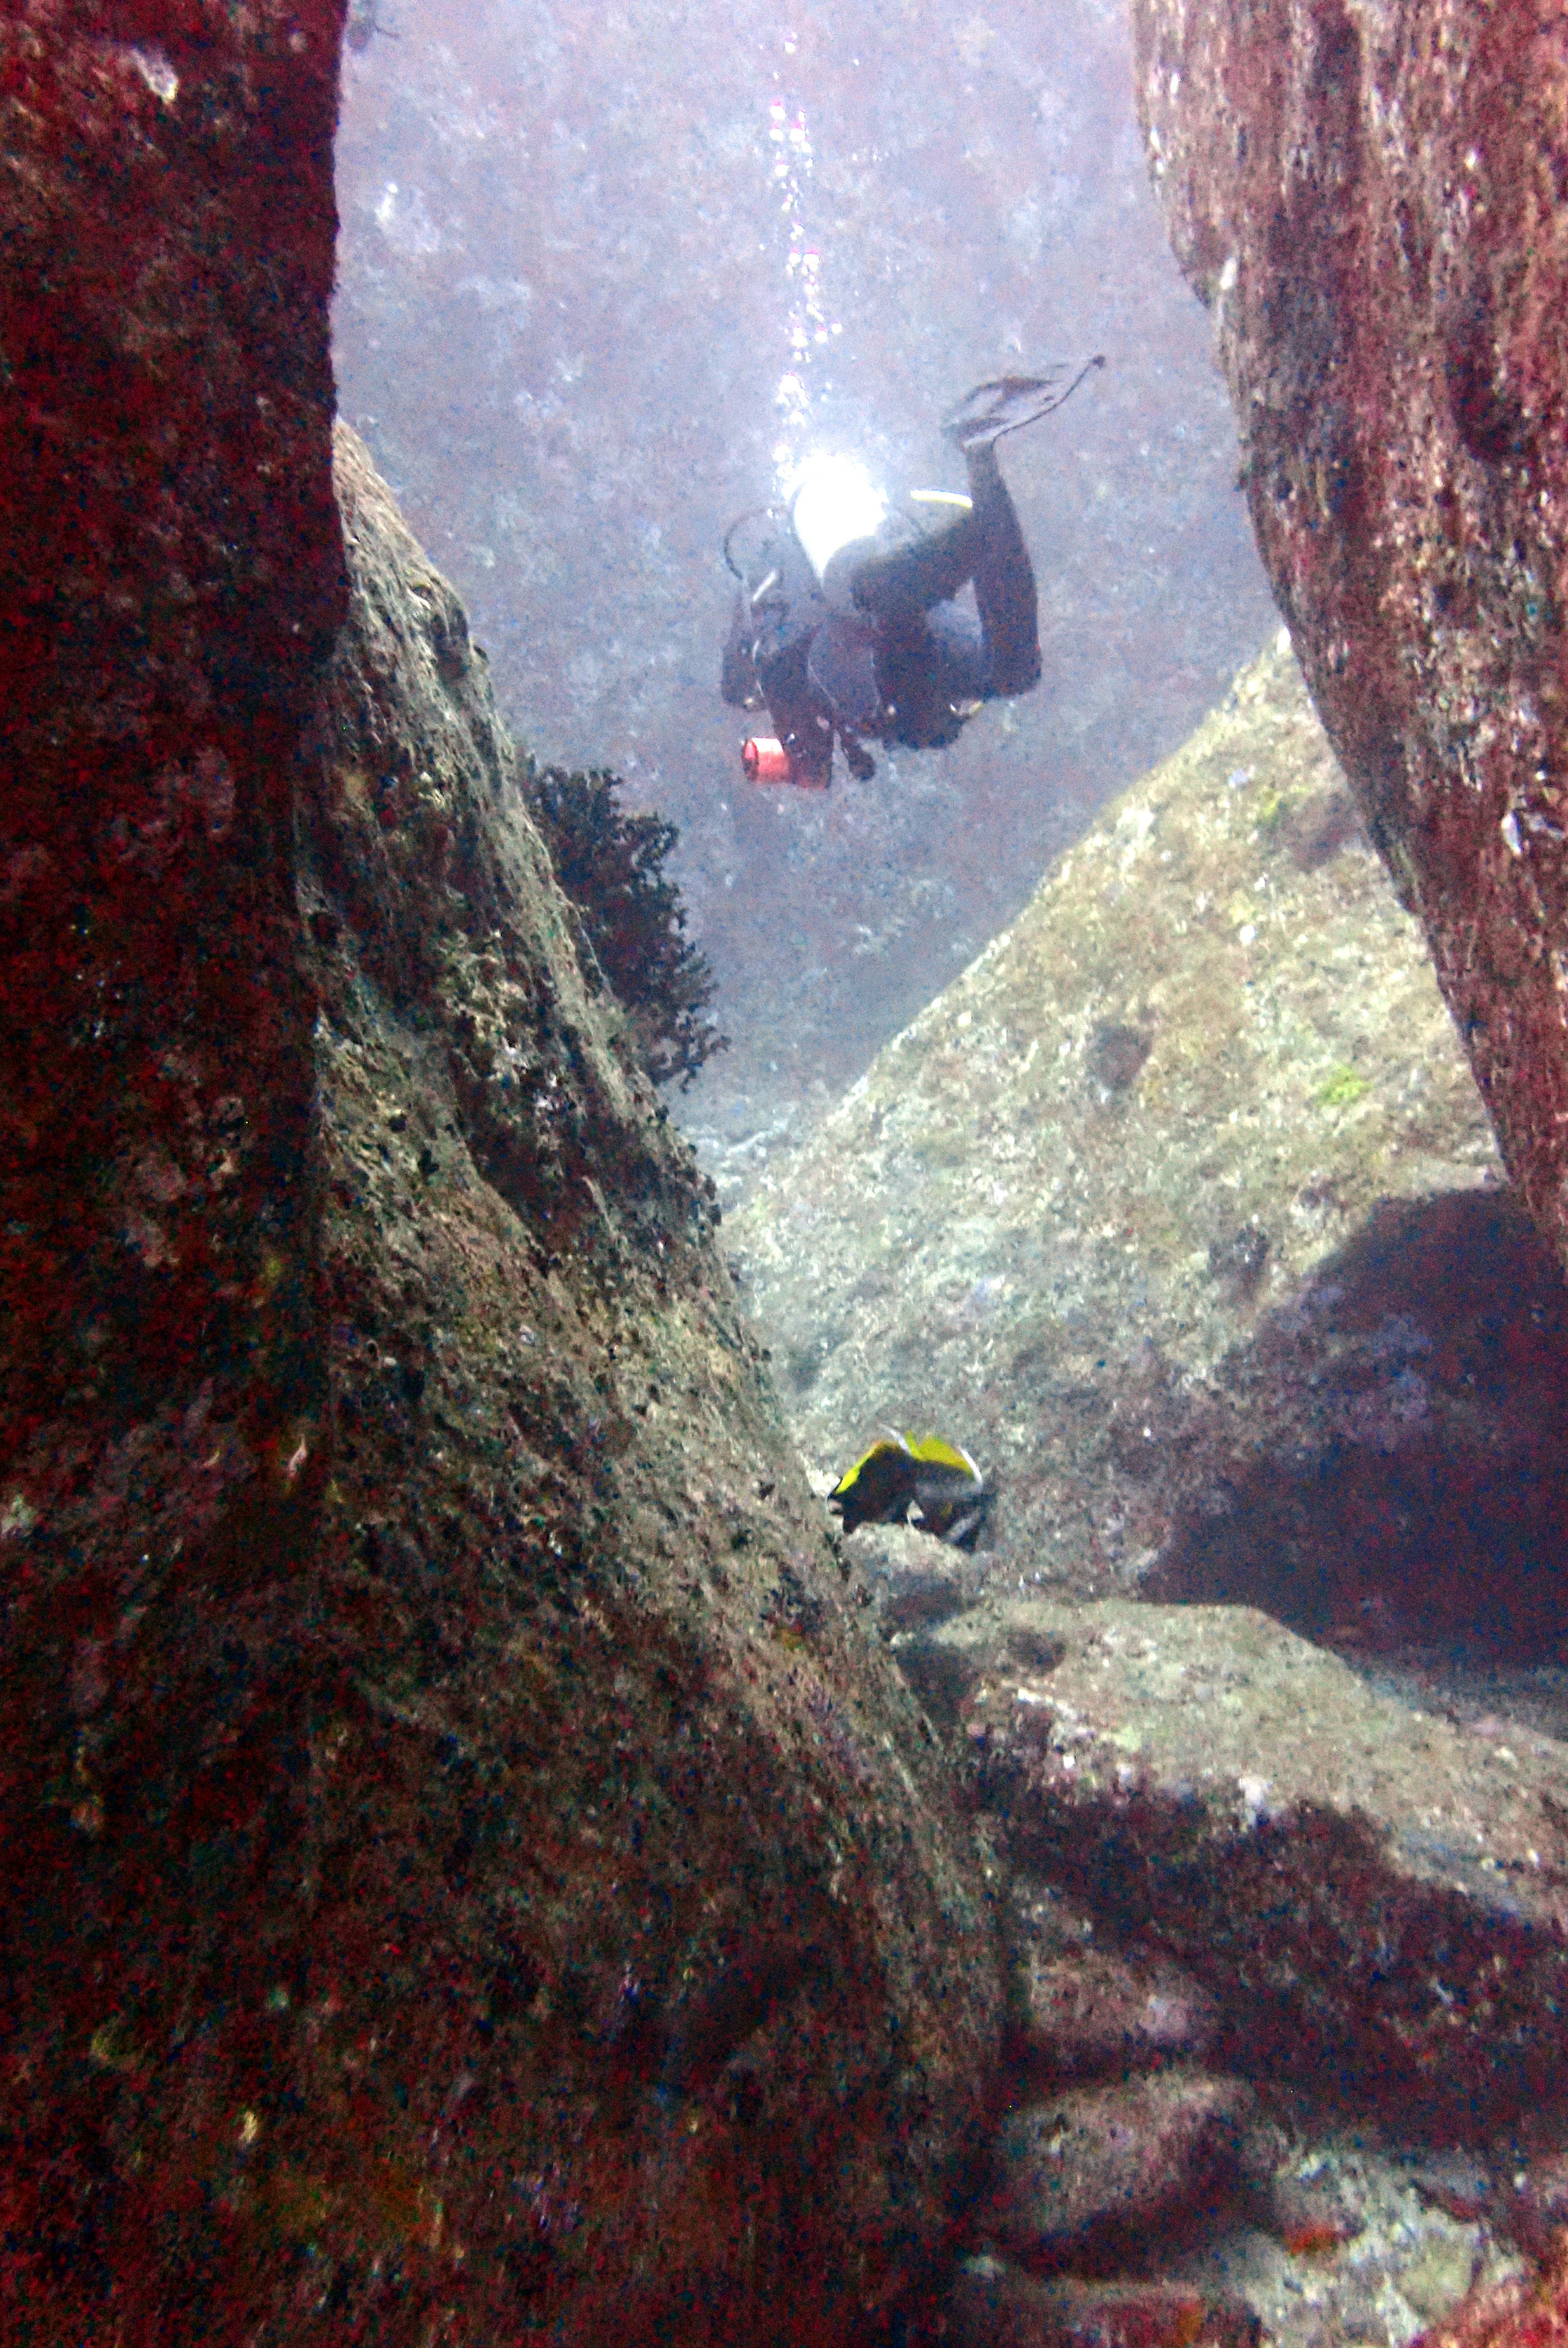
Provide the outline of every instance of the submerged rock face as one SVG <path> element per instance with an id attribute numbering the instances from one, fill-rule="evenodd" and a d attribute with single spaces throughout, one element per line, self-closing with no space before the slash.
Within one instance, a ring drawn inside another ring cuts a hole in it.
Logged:
<path id="1" fill-rule="evenodd" d="M 1133 1962 L 1079 1945 L 1054 1949 L 1040 1937 L 1024 1941 L 1016 1965 L 1016 2027 L 1027 2054 L 1053 2073 L 1068 2075 L 1155 2064 L 1171 2057 L 1204 2053 L 1214 2034 L 1215 2008 L 1195 1980 L 1168 1961 Z"/>
<path id="2" fill-rule="evenodd" d="M 968 1446 L 997 1485 L 994 1570 L 1095 1594 L 1137 1582 L 1147 1594 L 1266 1604 L 1301 1630 L 1367 1650 L 1459 1636 L 1538 1661 L 1560 1635 L 1568 1467 L 1568 1316 L 1558 1267 L 1498 1178 L 1485 1117 L 1419 942 L 1353 820 L 1341 780 L 1288 652 L 1266 653 L 1184 750 L 1122 797 L 1048 877 L 1023 916 L 881 1056 L 799 1158 L 725 1228 L 745 1263 L 792 1418 L 813 1465 L 836 1474 L 882 1424 L 935 1428 Z M 949 1568 L 957 1600 L 973 1575 Z"/>
<path id="3" fill-rule="evenodd" d="M 34 663 L 8 713 L 4 847 L 6 1249 L 3 1918 L 7 2064 L 0 2092 L 5 2336 L 196 2340 L 844 2341 L 914 2277 L 944 2223 L 1000 2017 L 986 1878 L 930 1730 L 853 1608 L 738 1320 L 704 1189 L 580 967 L 461 614 L 347 435 L 333 494 L 326 345 L 334 12 L 190 11 L 151 48 L 39 11 L 4 36 L 23 228 L 6 247 L 5 350 L 23 376 L 17 464 L 41 495 L 6 507 L 3 574 Z"/>
<path id="4" fill-rule="evenodd" d="M 170 1471 L 182 1455 L 220 1504 L 238 1442 L 251 1471 L 314 1406 L 302 1329 L 307 1201 L 297 1179 L 311 1101 L 310 1002 L 294 944 L 290 756 L 313 676 L 346 608 L 327 431 L 336 22 L 330 6 L 255 10 L 231 31 L 223 10 L 170 9 L 148 39 L 145 11 L 109 12 L 88 30 L 75 8 L 45 1 L 0 26 L 6 167 L 0 577 L 6 643 L 0 900 L 6 976 L 0 1089 L 6 1270 L 0 1452 L 12 1458 L 48 1424 L 50 1467 L 31 1469 L 15 1525 L 56 1500 L 83 1509 L 102 1572 L 131 1570 L 147 1540 L 128 1489 L 150 1449 Z M 143 1430 L 105 1484 L 103 1442 Z M 178 1417 L 201 1390 L 203 1426 Z"/>
<path id="5" fill-rule="evenodd" d="M 1245 2082 L 1173 2069 L 1071 2089 L 1010 2111 L 999 2132 L 993 2156 L 999 2183 L 979 2220 L 989 2238 L 1010 2250 L 1059 2264 L 1072 2257 L 1090 2267 L 1134 2261 L 1151 2240 L 1175 2240 L 1184 2219 L 1236 2199 L 1249 2170 L 1249 2137 L 1258 2131 L 1254 2099 Z"/>
<path id="6" fill-rule="evenodd" d="M 1180 1962 L 1215 2001 L 1215 2058 L 1261 2081 L 1289 2081 L 1443 2142 L 1502 2127 L 1533 2107 L 1562 2116 L 1568 2007 L 1568 1745 L 1516 1721 L 1482 1737 L 1409 1707 L 1254 1611 L 1103 1602 L 1083 1607 L 1020 1598 L 979 1609 L 927 1634 L 926 1653 L 905 1653 L 926 1686 L 942 1656 L 951 1716 L 980 1754 L 987 1797 L 1006 1818 L 1014 1857 L 1118 1934 Z"/>
<path id="7" fill-rule="evenodd" d="M 1568 565 L 1568 213 L 1562 197 L 1568 163 L 1568 25 L 1531 0 L 1405 0 L 1368 12 L 1327 0 L 1264 0 L 1242 12 L 1180 0 L 1133 0 L 1139 102 L 1153 171 L 1177 258 L 1214 315 L 1258 542 L 1312 692 L 1369 829 L 1428 934 L 1441 985 L 1491 1111 L 1510 1172 L 1561 1254 L 1568 1246 L 1568 967 L 1562 946 L 1568 897 L 1568 705 L 1563 616 Z"/>
<path id="8" fill-rule="evenodd" d="M 959 2348 L 1256 2348 L 1262 2330 L 1247 2306 L 1177 2285 L 1144 2281 L 1097 2283 L 1075 2280 L 1041 2280 L 986 2256 L 967 2260 L 954 2294 L 952 2315 Z"/>
<path id="9" fill-rule="evenodd" d="M 1515 2279 L 1494 2289 L 1473 2292 L 1458 2311 L 1434 2324 L 1426 2337 L 1430 2348 L 1560 2348 L 1568 2338 L 1568 2232 L 1559 2230 L 1549 2246 L 1538 2275 Z"/>

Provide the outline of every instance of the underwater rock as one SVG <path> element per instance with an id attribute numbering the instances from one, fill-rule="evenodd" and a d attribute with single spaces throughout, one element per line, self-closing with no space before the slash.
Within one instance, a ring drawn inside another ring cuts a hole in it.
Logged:
<path id="1" fill-rule="evenodd" d="M 1449 2317 L 1478 2281 L 1488 2289 L 1523 2271 L 1522 2259 L 1479 2224 L 1461 2225 L 1420 2205 L 1410 2183 L 1409 2153 L 1362 2115 L 1348 2123 L 1297 2106 L 1290 2116 L 1293 2144 L 1286 2167 L 1246 2185 L 1237 2202 L 1181 2246 L 1153 2236 L 1137 2265 L 1099 2281 L 1061 2273 L 1024 2272 L 1026 2254 L 973 2253 L 960 2262 L 948 2302 L 948 2320 L 960 2339 L 994 2348 L 988 2315 L 1003 2340 L 1058 2341 L 1066 2328 L 1082 2343 L 1180 2340 L 1204 2323 L 1254 2324 L 1279 2348 L 1318 2348 L 1345 2340 L 1410 2343 L 1422 2324 Z M 1293 2202 L 1310 2226 L 1296 2231 L 1288 2224 Z M 1260 2083 L 1259 2103 L 1276 2100 Z"/>
<path id="2" fill-rule="evenodd" d="M 346 581 L 331 475 L 328 307 L 334 256 L 330 145 L 335 108 L 335 15 L 322 0 L 228 15 L 176 6 L 157 40 L 46 0 L 0 22 L 7 229 L 1 254 L 0 560 L 5 648 L 0 779 L 0 1154 L 6 1282 L 0 1331 L 0 1458 L 14 1461 L 47 1425 L 49 1457 L 0 1502 L 12 1538 L 72 1491 L 97 1529 L 93 1568 L 133 1606 L 145 1539 L 127 1530 L 129 1488 L 169 1474 L 190 1497 L 168 1535 L 194 1535 L 235 1484 L 288 1460 L 314 1401 L 304 1352 L 307 1199 L 291 1179 L 311 1117 L 310 991 L 298 962 L 291 846 L 292 747 L 317 670 L 346 611 Z"/>
<path id="3" fill-rule="evenodd" d="M 1254 530 L 1312 693 L 1368 828 L 1429 940 L 1440 983 L 1471 1058 L 1512 1176 L 1558 1255 L 1568 1253 L 1568 1005 L 1561 944 L 1568 891 L 1568 687 L 1564 662 L 1568 449 L 1563 428 L 1568 245 L 1562 193 L 1567 170 L 1568 26 L 1532 0 L 1399 0 L 1367 13 L 1327 0 L 1264 0 L 1243 15 L 1174 0 L 1133 0 L 1136 81 L 1149 160 L 1178 261 L 1214 315 L 1219 361 L 1232 395 Z"/>
<path id="4" fill-rule="evenodd" d="M 2 30 L 14 202 L 0 265 L 11 476 L 36 489 L 0 515 L 12 667 L 4 799 L 5 1428 L 0 1503 L 6 1668 L 0 1692 L 0 1966 L 8 1985 L 0 2116 L 0 2331 L 8 2339 L 510 2341 L 845 2341 L 921 2271 L 975 2131 L 1001 2003 L 985 1868 L 929 1728 L 846 1591 L 714 1246 L 712 1199 L 582 970 L 459 603 L 415 544 L 352 435 L 332 441 L 328 346 L 336 11 L 171 9 L 156 48 L 45 4 Z"/>
<path id="5" fill-rule="evenodd" d="M 1088 1596 L 1138 1585 L 1153 1595 L 1266 1604 L 1304 1632 L 1362 1652 L 1462 1641 L 1534 1663 L 1568 1632 L 1568 1311 L 1559 1267 L 1499 1178 L 1485 1114 L 1412 922 L 1360 836 L 1304 863 L 1293 819 L 1343 789 L 1293 660 L 1275 645 L 1181 753 L 1126 793 L 1048 876 L 1021 918 L 877 1060 L 821 1128 L 725 1227 L 776 1354 L 812 1350 L 813 1381 L 784 1396 L 794 1428 L 824 1478 L 883 1423 L 950 1427 L 997 1488 L 987 1548 L 999 1586 L 1025 1575 Z M 1147 1056 L 1106 1061 L 1107 1035 L 1148 1038 Z"/>
<path id="6" fill-rule="evenodd" d="M 1439 2209 L 1458 2222 L 1471 2222 L 1484 2213 L 1493 2189 L 1491 2173 L 1485 2162 L 1476 2155 L 1449 2147 L 1428 2154 L 1413 2170 L 1413 2178 L 1423 2203 Z"/>
<path id="7" fill-rule="evenodd" d="M 1558 2235 L 1538 2271 L 1475 2291 L 1421 2336 L 1420 2348 L 1561 2348 L 1568 2339 L 1568 2232 Z"/>
<path id="8" fill-rule="evenodd" d="M 879 1632 L 889 1637 L 944 1620 L 975 1602 L 985 1583 L 984 1563 L 949 1544 L 936 1545 L 927 1532 L 907 1525 L 866 1523 L 845 1539 L 843 1553 L 856 1591 L 869 1607 Z"/>
<path id="9" fill-rule="evenodd" d="M 1091 2074 L 1113 2068 L 1134 2069 L 1173 2059 L 1200 2057 L 1213 2042 L 1219 2020 L 1213 1999 L 1189 1973 L 1165 1957 L 1129 1958 L 1081 1945 L 1067 1952 L 1046 1954 L 1036 1946 L 1022 1952 L 1017 1964 L 1017 2027 L 1028 2054 L 1057 2072 Z"/>
<path id="10" fill-rule="evenodd" d="M 932 1655 L 950 1655 L 964 1674 L 958 1723 L 980 1758 L 985 1799 L 1005 1824 L 1015 1862 L 1090 1915 L 1106 1938 L 1167 1953 L 1204 1985 L 1221 2013 L 1214 2060 L 1381 2115 L 1397 2127 L 1464 2142 L 1535 2106 L 1559 2112 L 1568 2064 L 1568 1746 L 1514 1723 L 1493 1742 L 1419 1712 L 1254 1611 L 1108 1602 L 1078 1608 L 1022 1598 L 989 1603 L 927 1634 Z M 1013 1656 L 1020 1632 L 1050 1643 L 1061 1655 L 1050 1668 L 1021 1667 Z"/>
<path id="11" fill-rule="evenodd" d="M 1155 2240 L 1165 2257 L 1184 2234 L 1235 2199 L 1245 2185 L 1270 2175 L 1276 2148 L 1271 2132 L 1261 2126 L 1252 2090 L 1245 2082 L 1183 2068 L 1073 2088 L 1009 2114 L 992 2152 L 999 2182 L 978 2220 L 981 2231 L 1002 2247 L 1052 2264 L 1087 2263 L 1093 2269 L 1147 2258 Z"/>
<path id="12" fill-rule="evenodd" d="M 1099 2282 L 1064 2277 L 1044 2280 L 1023 2272 L 991 2256 L 979 2256 L 963 2262 L 951 2298 L 951 2313 L 960 2348 L 1255 2348 L 1261 2328 L 1255 2313 L 1242 2301 L 1174 2283 L 1132 2279 Z"/>
<path id="13" fill-rule="evenodd" d="M 1506 2171 L 1505 2178 L 1495 2183 L 1484 2203 L 1485 2212 L 1498 2233 L 1533 2258 L 1549 2262 L 1558 2243 L 1568 2241 L 1568 2146 L 1542 2129 L 1540 2115 L 1529 2114 L 1509 2141 L 1499 2146 L 1499 2166 Z"/>

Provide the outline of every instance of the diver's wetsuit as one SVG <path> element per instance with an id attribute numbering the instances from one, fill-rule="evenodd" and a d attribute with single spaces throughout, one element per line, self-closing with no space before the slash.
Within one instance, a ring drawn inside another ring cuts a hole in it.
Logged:
<path id="1" fill-rule="evenodd" d="M 876 674 L 888 717 L 887 737 L 910 747 L 936 747 L 951 741 L 961 728 L 963 703 L 1027 693 L 1041 674 L 1034 574 L 1013 504 L 1000 474 L 994 444 L 985 443 L 966 451 L 971 509 L 921 542 L 857 562 L 848 582 L 853 604 L 876 623 Z M 979 623 L 952 601 L 970 580 L 974 587 Z"/>
<path id="2" fill-rule="evenodd" d="M 723 664 L 721 690 L 727 704 L 746 708 L 764 698 L 797 780 L 826 784 L 836 736 L 853 773 L 864 779 L 875 770 L 861 737 L 871 735 L 915 747 L 940 747 L 955 740 L 969 710 L 983 699 L 1027 693 L 1040 676 L 1035 581 L 1017 515 L 999 470 L 993 438 L 964 446 L 971 505 L 941 530 L 887 552 L 863 538 L 834 554 L 820 585 L 793 528 L 768 541 L 753 568 L 761 585 L 740 590 Z M 972 580 L 979 621 L 952 600 Z"/>

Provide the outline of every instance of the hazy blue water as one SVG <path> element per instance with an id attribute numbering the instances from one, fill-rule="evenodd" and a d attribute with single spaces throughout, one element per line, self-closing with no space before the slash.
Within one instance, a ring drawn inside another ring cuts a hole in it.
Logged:
<path id="1" fill-rule="evenodd" d="M 1005 922 L 1093 808 L 1185 734 L 1275 623 L 1234 479 L 1234 438 L 1203 314 L 1175 274 L 1144 176 L 1122 13 L 1083 1 L 957 15 L 920 0 L 809 8 L 542 6 L 538 0 L 383 2 L 387 34 L 345 61 L 338 351 L 343 410 L 365 434 L 423 540 L 466 594 L 511 724 L 548 760 L 610 765 L 682 826 L 680 876 L 736 1044 L 682 1113 L 736 1133 L 843 1084 Z M 840 781 L 826 802 L 749 789 L 735 755 L 743 727 L 715 691 L 729 593 L 718 550 L 726 521 L 770 492 L 779 445 L 853 448 L 893 492 L 961 480 L 935 428 L 941 409 L 979 376 L 1102 349 L 1110 362 L 1063 414 L 1005 446 L 1005 464 L 1040 571 L 1046 680 L 1025 702 L 985 712 L 951 752 L 885 757 L 872 785 Z"/>

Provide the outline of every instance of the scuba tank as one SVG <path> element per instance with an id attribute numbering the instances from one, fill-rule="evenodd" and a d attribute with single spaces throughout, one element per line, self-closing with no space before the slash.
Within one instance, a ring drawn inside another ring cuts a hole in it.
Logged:
<path id="1" fill-rule="evenodd" d="M 875 537 L 886 516 L 886 501 L 857 461 L 845 457 L 825 456 L 808 460 L 798 478 L 789 506 L 790 522 L 820 585 L 835 556 L 856 541 Z"/>

